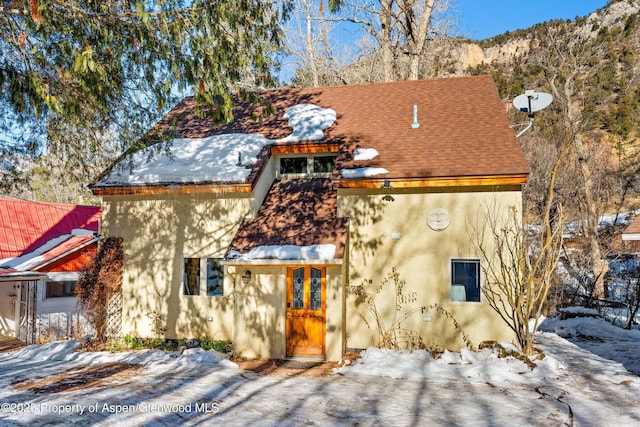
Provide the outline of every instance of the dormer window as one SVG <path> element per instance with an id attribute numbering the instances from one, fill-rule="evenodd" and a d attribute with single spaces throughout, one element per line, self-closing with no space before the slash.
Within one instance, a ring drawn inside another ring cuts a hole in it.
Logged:
<path id="1" fill-rule="evenodd" d="M 307 157 L 289 157 L 285 158 L 280 158 L 280 175 L 297 174 L 307 174 L 308 168 L 308 161 Z"/>
<path id="2" fill-rule="evenodd" d="M 317 176 L 329 176 L 333 170 L 335 163 L 336 155 L 329 154 L 311 155 L 306 154 L 304 155 L 292 155 L 280 158 L 278 171 L 280 176 L 294 177 Z"/>

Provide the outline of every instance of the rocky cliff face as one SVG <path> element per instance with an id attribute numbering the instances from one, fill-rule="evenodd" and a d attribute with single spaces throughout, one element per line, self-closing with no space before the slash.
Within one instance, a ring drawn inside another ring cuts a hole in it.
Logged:
<path id="1" fill-rule="evenodd" d="M 425 58 L 427 63 L 436 55 L 441 62 L 450 62 L 451 66 L 438 72 L 432 73 L 433 77 L 448 75 L 462 75 L 470 68 L 476 68 L 482 65 L 505 65 L 510 64 L 517 60 L 528 63 L 528 55 L 534 54 L 540 43 L 540 39 L 550 32 L 555 32 L 562 39 L 570 43 L 571 39 L 596 39 L 603 28 L 613 31 L 617 29 L 624 29 L 628 22 L 629 17 L 640 14 L 640 0 L 621 0 L 611 3 L 586 17 L 570 22 L 559 20 L 537 25 L 529 29 L 516 31 L 481 41 L 474 41 L 458 39 L 431 51 L 427 56 L 432 58 Z"/>

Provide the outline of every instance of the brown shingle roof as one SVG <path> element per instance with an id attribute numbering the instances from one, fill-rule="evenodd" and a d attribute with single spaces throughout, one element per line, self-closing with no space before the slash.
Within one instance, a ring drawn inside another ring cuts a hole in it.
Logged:
<path id="1" fill-rule="evenodd" d="M 276 139 L 287 136 L 291 130 L 282 115 L 287 108 L 297 104 L 310 103 L 337 111 L 337 121 L 325 134 L 324 142 L 337 142 L 342 145 L 336 168 L 370 167 L 385 168 L 390 172 L 378 178 L 428 178 L 527 174 L 529 170 L 491 76 L 468 77 L 355 85 L 266 91 L 261 96 L 270 102 L 276 113 L 256 121 L 255 117 L 268 109 L 264 106 L 240 103 L 235 107 L 233 123 L 218 127 L 209 119 L 199 119 L 193 113 L 193 98 L 187 98 L 159 122 L 153 132 L 158 133 L 171 129 L 182 137 L 200 137 L 233 132 L 261 133 L 268 138 Z M 353 162 L 353 149 L 358 148 L 375 148 L 381 155 L 370 161 Z M 419 129 L 411 128 L 414 104 L 418 109 Z"/>
<path id="2" fill-rule="evenodd" d="M 271 245 L 280 246 L 284 245 L 309 246 L 320 244 L 334 244 L 336 248 L 335 259 L 343 259 L 348 226 L 348 218 L 337 218 L 337 192 L 329 179 L 313 178 L 307 179 L 275 180 L 256 217 L 251 219 L 244 219 L 228 250 L 245 253 L 255 247 Z"/>

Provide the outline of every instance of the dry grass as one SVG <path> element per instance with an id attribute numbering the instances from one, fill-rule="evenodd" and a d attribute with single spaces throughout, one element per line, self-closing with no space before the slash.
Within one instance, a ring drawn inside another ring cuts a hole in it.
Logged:
<path id="1" fill-rule="evenodd" d="M 38 394 L 47 393 L 55 393 L 82 390 L 97 387 L 104 386 L 110 382 L 124 380 L 129 378 L 133 375 L 138 374 L 141 369 L 140 365 L 116 362 L 91 366 L 86 366 L 79 368 L 73 368 L 61 373 L 43 378 L 29 380 L 17 381 L 11 384 L 13 388 L 19 391 L 27 391 Z"/>

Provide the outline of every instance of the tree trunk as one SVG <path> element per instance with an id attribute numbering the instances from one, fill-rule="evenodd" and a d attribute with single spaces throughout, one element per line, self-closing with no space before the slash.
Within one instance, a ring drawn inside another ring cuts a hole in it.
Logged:
<path id="1" fill-rule="evenodd" d="M 309 70 L 312 76 L 313 87 L 319 86 L 319 81 L 317 65 L 317 60 L 315 56 L 314 49 L 314 45 L 312 29 L 311 22 L 311 14 L 310 5 L 307 1 L 305 4 L 306 26 L 306 33 L 305 44 L 307 52 L 307 58 L 308 62 Z"/>
<path id="2" fill-rule="evenodd" d="M 381 54 L 383 65 L 383 78 L 385 82 L 394 81 L 394 73 L 392 33 L 392 0 L 381 0 L 380 22 L 381 26 L 380 44 Z"/>
<path id="3" fill-rule="evenodd" d="M 413 16 L 412 20 L 407 19 L 407 28 L 409 29 L 408 40 L 408 48 L 410 57 L 409 66 L 408 80 L 417 80 L 419 77 L 420 61 L 424 49 L 430 26 L 429 26 L 435 2 L 435 0 L 428 0 L 424 2 L 424 8 L 419 18 L 419 22 L 416 22 L 416 18 L 415 14 L 410 14 L 408 10 L 405 12 L 405 16 Z"/>
<path id="4" fill-rule="evenodd" d="M 589 243 L 592 272 L 594 276 L 594 283 L 593 296 L 597 298 L 605 298 L 604 276 L 608 271 L 608 264 L 603 258 L 599 240 L 598 229 L 598 216 L 596 208 L 597 202 L 593 191 L 594 185 L 593 178 L 593 174 L 587 160 L 588 155 L 582 141 L 582 137 L 580 129 L 574 126 L 582 121 L 582 116 L 578 106 L 571 102 L 571 95 L 574 91 L 573 82 L 575 75 L 565 81 L 564 88 L 564 94 L 567 104 L 567 113 L 565 119 L 565 126 L 571 130 L 571 136 L 573 145 L 580 169 L 582 174 L 585 198 L 586 212 L 586 217 L 584 223 L 584 233 Z"/>
<path id="5" fill-rule="evenodd" d="M 593 296 L 597 298 L 604 298 L 605 294 L 604 277 L 608 271 L 608 264 L 603 258 L 599 240 L 598 229 L 598 215 L 596 209 L 596 201 L 593 192 L 593 181 L 592 172 L 586 159 L 586 155 L 581 136 L 578 132 L 574 137 L 574 146 L 584 181 L 584 187 L 586 210 L 586 218 L 584 232 L 588 240 L 589 244 L 591 262 L 594 276 L 594 287 Z"/>

